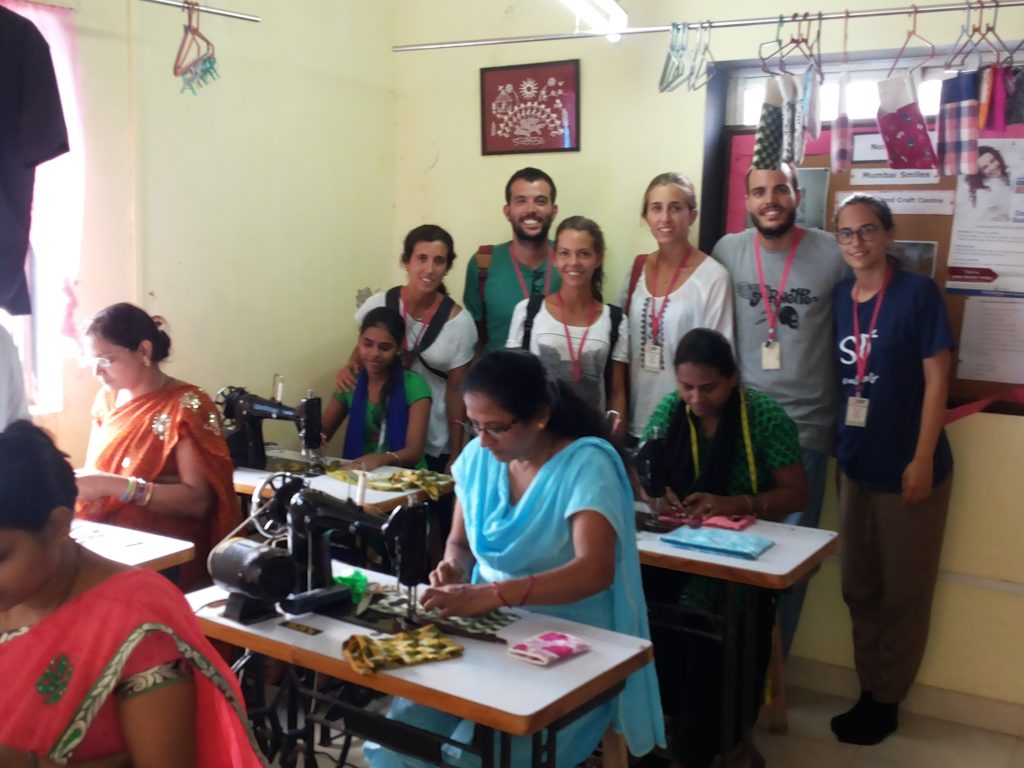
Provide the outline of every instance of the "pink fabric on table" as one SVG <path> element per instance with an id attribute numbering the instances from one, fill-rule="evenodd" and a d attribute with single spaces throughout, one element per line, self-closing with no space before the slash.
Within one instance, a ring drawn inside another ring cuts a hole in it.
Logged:
<path id="1" fill-rule="evenodd" d="M 589 645 L 579 638 L 565 633 L 551 631 L 538 634 L 512 646 L 509 650 L 510 655 L 527 662 L 544 666 L 562 660 L 589 650 Z"/>

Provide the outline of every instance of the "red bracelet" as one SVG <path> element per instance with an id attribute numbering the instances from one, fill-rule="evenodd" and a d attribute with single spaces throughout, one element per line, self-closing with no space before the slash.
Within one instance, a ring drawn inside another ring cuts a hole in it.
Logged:
<path id="1" fill-rule="evenodd" d="M 534 575 L 531 574 L 528 578 L 528 583 L 525 591 L 519 604 L 521 606 L 525 604 L 528 597 L 533 587 L 535 579 Z"/>
<path id="2" fill-rule="evenodd" d="M 492 582 L 491 586 L 502 604 L 503 605 L 508 608 L 512 607 L 506 600 L 502 594 L 500 590 L 498 582 Z"/>

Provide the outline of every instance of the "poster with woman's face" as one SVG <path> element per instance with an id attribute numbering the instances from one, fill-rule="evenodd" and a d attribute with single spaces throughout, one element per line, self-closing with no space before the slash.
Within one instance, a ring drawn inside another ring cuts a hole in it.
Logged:
<path id="1" fill-rule="evenodd" d="M 983 139 L 979 141 L 978 158 L 978 169 L 977 173 L 960 176 L 958 182 L 956 216 L 964 220 L 974 222 L 994 222 L 1024 224 L 1024 140 L 991 140 Z"/>

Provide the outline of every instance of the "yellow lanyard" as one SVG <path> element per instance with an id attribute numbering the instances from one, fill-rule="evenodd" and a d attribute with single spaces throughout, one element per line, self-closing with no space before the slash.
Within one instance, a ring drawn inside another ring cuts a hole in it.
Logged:
<path id="1" fill-rule="evenodd" d="M 759 485 L 749 425 L 749 419 L 744 390 L 739 391 L 741 412 L 741 425 L 748 468 L 753 494 L 757 496 Z M 694 469 L 694 483 L 700 478 L 699 440 L 695 424 L 691 416 L 691 409 L 687 404 L 686 408 L 687 420 L 689 425 L 692 457 Z"/>

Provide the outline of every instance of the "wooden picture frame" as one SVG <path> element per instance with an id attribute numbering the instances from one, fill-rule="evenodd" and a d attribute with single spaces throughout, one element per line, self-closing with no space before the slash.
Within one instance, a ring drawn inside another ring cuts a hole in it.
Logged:
<path id="1" fill-rule="evenodd" d="M 580 104 L 579 59 L 532 64 L 484 68 L 480 69 L 482 145 L 482 155 L 524 153 L 580 151 L 579 108 Z"/>

